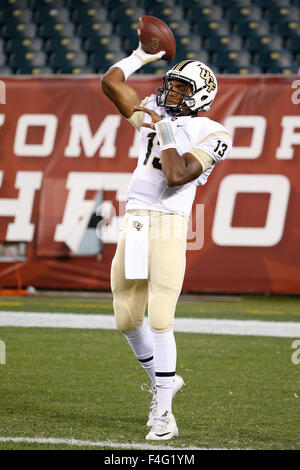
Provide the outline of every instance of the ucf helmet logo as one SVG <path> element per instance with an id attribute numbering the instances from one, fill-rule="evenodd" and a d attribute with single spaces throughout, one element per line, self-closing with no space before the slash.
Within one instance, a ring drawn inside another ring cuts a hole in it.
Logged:
<path id="1" fill-rule="evenodd" d="M 210 71 L 206 69 L 201 67 L 200 70 L 200 77 L 205 81 L 207 88 L 207 90 L 210 94 L 211 91 L 215 90 L 216 86 L 215 80 L 214 79 L 210 73 Z"/>

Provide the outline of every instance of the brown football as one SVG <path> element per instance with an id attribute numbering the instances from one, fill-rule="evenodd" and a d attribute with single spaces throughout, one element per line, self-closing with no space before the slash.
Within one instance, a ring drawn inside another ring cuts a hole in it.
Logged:
<path id="1" fill-rule="evenodd" d="M 154 54 L 165 49 L 166 53 L 161 59 L 169 61 L 174 58 L 176 51 L 176 42 L 173 33 L 167 24 L 161 20 L 157 18 L 152 16 L 144 15 L 139 19 L 138 28 L 138 32 L 139 38 L 143 48 L 146 52 L 150 54 Z"/>

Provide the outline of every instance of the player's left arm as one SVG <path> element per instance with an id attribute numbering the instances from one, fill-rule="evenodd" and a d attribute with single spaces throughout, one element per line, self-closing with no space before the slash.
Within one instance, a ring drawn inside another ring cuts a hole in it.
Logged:
<path id="1" fill-rule="evenodd" d="M 215 142 L 216 138 L 215 136 L 210 139 L 207 146 L 207 142 L 198 148 L 192 150 L 182 155 L 179 154 L 176 147 L 176 140 L 172 128 L 172 123 L 163 119 L 154 111 L 142 106 L 135 106 L 132 111 L 142 111 L 150 115 L 153 123 L 142 123 L 141 126 L 148 127 L 156 131 L 159 139 L 161 151 L 161 160 L 162 170 L 165 175 L 168 186 L 177 186 L 185 184 L 198 178 L 205 170 L 225 157 L 225 150 L 223 155 L 212 153 L 211 149 Z M 224 144 L 227 150 L 230 145 Z"/>
<path id="2" fill-rule="evenodd" d="M 232 146 L 232 142 L 230 134 L 225 130 L 218 130 L 208 135 L 194 148 L 180 156 L 171 143 L 170 148 L 166 148 L 162 151 L 162 155 L 161 159 L 162 163 L 162 169 L 165 174 L 169 186 L 176 186 L 185 184 L 197 178 L 207 169 L 226 158 L 229 154 Z M 158 133 L 164 132 L 165 130 L 162 122 L 160 125 L 161 129 L 158 129 Z"/>
<path id="3" fill-rule="evenodd" d="M 182 155 L 181 160 L 177 157 L 178 153 L 176 148 L 165 149 L 162 153 L 162 167 L 167 179 L 169 186 L 173 186 L 185 184 L 199 177 L 205 170 L 219 162 L 224 160 L 230 153 L 232 146 L 232 140 L 230 134 L 223 128 L 218 128 L 208 135 L 192 149 L 189 152 Z M 173 152 L 175 151 L 177 155 Z"/>
<path id="4" fill-rule="evenodd" d="M 185 184 L 199 177 L 203 173 L 204 169 L 202 165 L 198 159 L 191 153 L 186 153 L 181 156 L 177 151 L 176 148 L 171 148 L 161 151 L 161 160 L 162 170 L 165 175 L 168 186 L 177 186 Z"/>

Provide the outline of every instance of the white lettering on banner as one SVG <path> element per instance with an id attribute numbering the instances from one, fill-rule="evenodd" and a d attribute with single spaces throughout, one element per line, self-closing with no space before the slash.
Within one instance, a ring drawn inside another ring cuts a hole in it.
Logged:
<path id="1" fill-rule="evenodd" d="M 93 157 L 99 149 L 99 156 L 105 158 L 112 158 L 116 156 L 116 142 L 117 132 L 120 126 L 121 118 L 119 114 L 106 116 L 98 128 L 95 134 L 92 133 L 88 116 L 84 114 L 75 114 L 71 116 L 69 141 L 65 149 L 64 157 L 78 157 L 83 153 L 87 157 Z M 16 133 L 14 141 L 14 152 L 17 156 L 46 157 L 52 153 L 55 144 L 58 122 L 56 115 L 50 114 L 24 114 L 19 117 L 16 128 Z M 229 130 L 234 138 L 235 131 L 240 128 L 248 129 L 251 134 L 251 143 L 246 146 L 233 146 L 229 159 L 257 159 L 261 154 L 263 149 L 267 124 L 265 117 L 257 115 L 241 116 L 237 115 L 227 117 L 224 122 L 224 126 Z M 280 145 L 277 149 L 276 159 L 292 159 L 294 155 L 293 145 L 300 145 L 300 133 L 295 130 L 300 127 L 300 116 L 282 116 L 281 126 L 283 128 Z M 44 127 L 43 139 L 42 143 L 34 144 L 26 143 L 28 129 L 32 126 Z M 138 158 L 139 135 L 136 130 L 133 141 L 128 153 L 129 158 Z M 4 124 L 5 114 L 0 114 L 0 127 Z"/>
<path id="2" fill-rule="evenodd" d="M 31 219 L 35 193 L 35 191 L 41 187 L 42 179 L 42 172 L 36 171 L 19 171 L 16 175 L 16 180 L 15 187 L 20 190 L 18 198 L 12 198 L 0 199 L 0 216 L 15 216 L 14 222 L 9 223 L 6 236 L 6 241 L 32 241 L 34 233 L 34 224 L 30 223 Z M 2 184 L 3 172 L 0 170 L 0 187 Z"/>
<path id="3" fill-rule="evenodd" d="M 131 158 L 138 158 L 139 152 L 139 133 L 136 129 L 134 135 L 134 141 L 132 146 L 130 147 L 128 155 Z"/>
<path id="4" fill-rule="evenodd" d="M 54 237 L 54 241 L 65 242 L 72 251 L 76 251 L 79 245 L 92 213 L 95 204 L 93 200 L 85 200 L 85 194 L 87 190 L 104 190 L 116 191 L 116 201 L 126 201 L 126 196 L 127 188 L 131 177 L 131 173 L 79 172 L 70 172 L 67 181 L 66 186 L 69 192 L 62 223 L 57 225 Z M 114 226 L 116 221 L 112 220 L 112 226 Z"/>
<path id="5" fill-rule="evenodd" d="M 116 215 L 116 211 L 112 201 L 105 200 L 98 207 L 96 211 L 97 215 L 102 217 L 102 220 L 97 224 L 96 231 L 96 236 L 100 239 L 102 243 L 117 243 L 121 224 L 125 212 L 126 204 L 126 200 L 119 201 L 119 216 Z"/>
<path id="6" fill-rule="evenodd" d="M 226 246 L 263 246 L 267 247 L 276 245 L 281 240 L 284 228 L 287 208 L 290 190 L 290 183 L 287 177 L 283 175 L 233 174 L 225 177 L 220 184 L 212 231 L 212 236 L 213 240 L 217 245 Z M 264 227 L 231 227 L 237 193 L 270 193 L 270 200 L 266 219 L 266 223 Z"/>
<path id="7" fill-rule="evenodd" d="M 292 159 L 294 155 L 294 150 L 292 146 L 295 145 L 300 145 L 300 132 L 295 132 L 295 128 L 300 128 L 300 116 L 283 116 L 281 123 L 283 130 L 281 137 L 280 147 L 276 150 L 276 159 Z"/>
<path id="8" fill-rule="evenodd" d="M 212 239 L 217 245 L 226 246 L 274 246 L 281 240 L 284 228 L 290 190 L 290 183 L 287 177 L 280 175 L 258 175 L 233 174 L 224 177 L 220 185 L 214 217 L 212 232 Z M 119 204 L 119 215 L 117 216 L 112 201 L 106 200 L 97 208 L 96 213 L 103 216 L 105 220 L 97 228 L 97 234 L 103 243 L 117 243 L 119 227 L 125 211 L 127 189 L 131 177 L 131 173 L 116 173 L 72 172 L 68 175 L 66 186 L 69 192 L 62 223 L 57 225 L 54 237 L 55 241 L 66 243 L 72 251 L 76 251 L 81 241 L 95 206 L 94 200 L 86 200 L 85 195 L 87 190 L 108 191 L 116 191 L 116 200 Z M 14 216 L 14 222 L 9 223 L 6 236 L 6 241 L 32 241 L 34 233 L 34 224 L 30 223 L 32 214 L 35 192 L 41 188 L 42 178 L 42 172 L 29 172 L 18 171 L 16 177 L 15 187 L 20 190 L 17 198 L 0 198 L 0 216 Z M 237 193 L 270 193 L 270 201 L 264 227 L 231 227 Z M 188 244 L 188 250 L 200 250 L 203 245 L 203 212 L 196 212 L 196 228 L 201 226 L 201 233 L 192 231 L 191 218 L 189 227 Z M 0 188 L 2 184 L 3 172 L 0 170 Z M 200 219 L 201 224 L 197 223 Z"/>
<path id="9" fill-rule="evenodd" d="M 70 157 L 79 157 L 81 153 L 81 149 L 80 142 L 82 145 L 83 151 L 87 157 L 93 157 L 99 147 L 103 144 L 99 152 L 99 156 L 106 158 L 111 158 L 115 156 L 116 150 L 116 146 L 115 144 L 117 131 L 120 125 L 121 119 L 121 115 L 107 115 L 94 135 L 92 135 L 88 115 L 73 115 L 71 119 L 71 130 L 68 144 L 65 150 L 65 156 Z"/>
<path id="10" fill-rule="evenodd" d="M 224 122 L 224 126 L 228 129 L 232 136 L 233 141 L 234 139 L 234 134 L 236 129 L 241 128 L 247 128 L 252 129 L 252 137 L 251 142 L 249 146 L 233 146 L 228 158 L 233 159 L 254 159 L 258 158 L 261 154 L 263 147 L 266 128 L 267 123 L 265 117 L 257 115 L 242 116 L 236 115 L 238 116 L 231 116 L 226 118 Z"/>
<path id="11" fill-rule="evenodd" d="M 44 157 L 49 156 L 52 152 L 54 146 L 58 121 L 57 116 L 50 114 L 24 114 L 19 119 L 17 124 L 16 133 L 14 144 L 14 152 L 16 156 Z M 26 141 L 28 130 L 30 126 L 41 126 L 45 128 L 43 136 L 43 142 L 40 144 L 27 144 Z"/>

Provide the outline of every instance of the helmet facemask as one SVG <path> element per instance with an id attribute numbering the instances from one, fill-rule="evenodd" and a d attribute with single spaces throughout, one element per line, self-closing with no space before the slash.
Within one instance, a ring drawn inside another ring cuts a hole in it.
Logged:
<path id="1" fill-rule="evenodd" d="M 175 76 L 169 75 L 168 76 L 164 75 L 162 87 L 158 88 L 156 94 L 156 100 L 158 106 L 163 106 L 168 112 L 174 116 L 183 115 L 190 115 L 195 113 L 189 108 L 194 105 L 193 94 L 195 87 L 194 81 L 190 79 L 182 79 Z M 172 90 L 172 81 L 175 80 L 180 82 L 185 85 L 185 89 L 183 92 Z M 167 104 L 168 97 L 171 92 L 181 96 L 177 104 Z M 188 92 L 190 87 L 192 90 L 189 94 Z"/>

